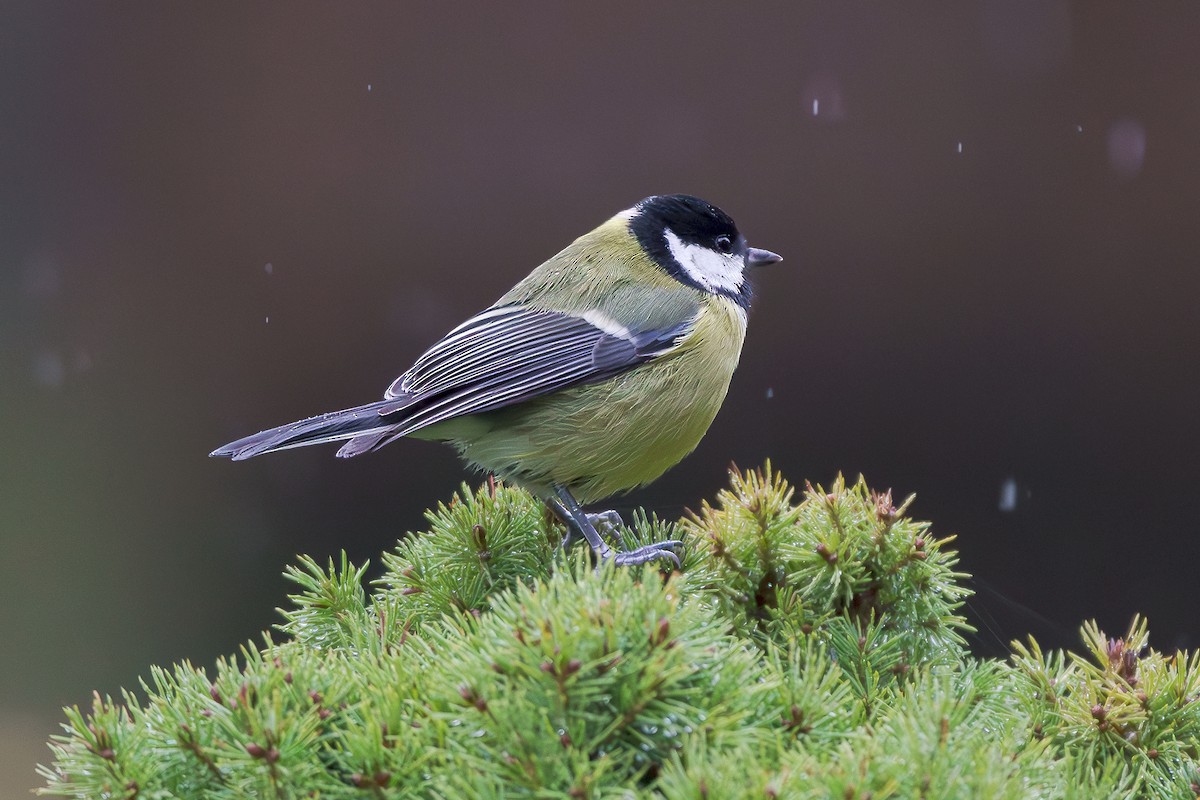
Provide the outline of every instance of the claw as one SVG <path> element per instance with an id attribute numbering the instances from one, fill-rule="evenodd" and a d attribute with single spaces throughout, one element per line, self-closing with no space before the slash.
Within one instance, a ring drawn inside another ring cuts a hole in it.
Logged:
<path id="1" fill-rule="evenodd" d="M 621 542 L 620 531 L 624 524 L 622 519 L 616 511 L 610 510 L 586 515 L 594 530 L 607 540 L 615 545 L 620 546 Z M 570 549 L 575 543 L 584 538 L 583 532 L 573 527 L 568 527 L 568 531 L 562 542 L 564 549 Z"/>
<path id="2" fill-rule="evenodd" d="M 620 530 L 624 525 L 623 521 L 618 513 L 613 510 L 601 512 L 587 515 L 589 521 L 597 532 L 610 541 L 616 543 L 620 543 Z"/>
<path id="3" fill-rule="evenodd" d="M 679 557 L 672 549 L 682 545 L 682 540 L 669 540 L 648 545 L 630 551 L 616 552 L 610 551 L 607 557 L 612 558 L 618 566 L 638 565 L 661 559 L 670 559 L 678 569 L 681 565 Z"/>

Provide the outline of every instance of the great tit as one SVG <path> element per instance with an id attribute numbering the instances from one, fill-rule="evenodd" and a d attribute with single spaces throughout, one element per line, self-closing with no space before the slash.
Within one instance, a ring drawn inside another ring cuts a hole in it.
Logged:
<path id="1" fill-rule="evenodd" d="M 283 449 L 344 440 L 336 455 L 351 458 L 407 436 L 449 442 L 468 463 L 524 487 L 544 500 L 568 529 L 568 539 L 582 535 L 600 558 L 631 565 L 666 557 L 678 563 L 675 539 L 625 551 L 611 548 L 598 533 L 595 520 L 581 506 L 653 481 L 696 447 L 722 405 L 743 344 L 751 293 L 745 270 L 781 261 L 779 254 L 749 247 L 728 214 L 700 198 L 679 194 L 648 197 L 581 237 L 534 270 L 493 305 L 450 331 L 389 386 L 382 400 L 272 428 L 220 447 L 210 454 L 240 460 Z"/>

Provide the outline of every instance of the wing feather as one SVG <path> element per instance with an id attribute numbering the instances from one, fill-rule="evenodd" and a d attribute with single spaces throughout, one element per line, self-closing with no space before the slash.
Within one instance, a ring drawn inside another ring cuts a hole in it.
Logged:
<path id="1" fill-rule="evenodd" d="M 390 386 L 378 413 L 391 428 L 387 441 L 448 419 L 495 410 L 579 384 L 605 380 L 674 349 L 695 324 L 696 316 L 669 327 L 606 332 L 581 316 L 514 305 L 490 309 L 463 323 L 422 355 L 409 370 Z"/>

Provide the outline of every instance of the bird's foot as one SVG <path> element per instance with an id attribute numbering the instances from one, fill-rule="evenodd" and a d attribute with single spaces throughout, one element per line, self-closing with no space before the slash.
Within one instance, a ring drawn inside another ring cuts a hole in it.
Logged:
<path id="1" fill-rule="evenodd" d="M 621 545 L 621 529 L 624 525 L 623 521 L 619 514 L 613 510 L 586 515 L 589 523 L 598 534 L 608 541 L 617 546 Z M 568 549 L 578 541 L 585 538 L 582 532 L 572 526 L 568 526 L 567 533 L 562 542 L 564 549 Z"/>
<path id="2" fill-rule="evenodd" d="M 566 487 L 561 485 L 552 485 L 554 496 L 546 498 L 546 502 L 568 529 L 568 533 L 562 542 L 565 549 L 580 537 L 585 539 L 598 561 L 611 561 L 620 566 L 638 565 L 666 558 L 673 562 L 676 568 L 682 566 L 679 557 L 673 550 L 683 545 L 681 540 L 669 540 L 645 545 L 625 551 L 622 533 L 624 526 L 620 517 L 614 510 L 593 514 L 586 514 Z"/>
<path id="3" fill-rule="evenodd" d="M 603 537 L 611 542 L 617 543 L 621 542 L 621 530 L 624 526 L 623 520 L 615 510 L 606 511 L 587 515 L 589 521 L 597 532 Z"/>
<path id="4" fill-rule="evenodd" d="M 667 559 L 673 562 L 675 567 L 679 568 L 681 564 L 679 557 L 672 549 L 682 546 L 682 540 L 667 540 L 665 541 L 651 544 L 627 551 L 611 551 L 601 554 L 602 558 L 611 558 L 618 566 L 638 565 L 661 559 Z"/>
<path id="5" fill-rule="evenodd" d="M 597 554 L 603 560 L 611 559 L 619 566 L 638 565 L 661 559 L 671 560 L 677 568 L 681 565 L 677 554 L 672 551 L 683 543 L 679 540 L 668 540 L 663 542 L 650 544 L 630 550 L 602 548 Z M 588 520 L 596 531 L 606 540 L 617 548 L 624 548 L 624 538 L 622 534 L 624 523 L 616 511 L 610 510 L 603 512 L 587 515 Z"/>

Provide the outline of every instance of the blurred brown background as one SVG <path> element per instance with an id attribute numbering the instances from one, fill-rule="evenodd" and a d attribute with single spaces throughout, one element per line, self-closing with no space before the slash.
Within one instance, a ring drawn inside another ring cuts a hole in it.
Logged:
<path id="1" fill-rule="evenodd" d="M 1148 614 L 1157 647 L 1196 646 L 1197 510 L 1200 198 L 1200 14 L 1193 5 L 995 1 L 976 3 L 697 5 L 484 6 L 12 3 L 0 11 L 0 376 L 0 795 L 24 794 L 65 705 L 136 683 L 151 663 L 211 662 L 273 623 L 289 587 L 278 575 L 297 553 L 375 558 L 466 475 L 448 448 L 412 441 L 345 463 L 328 448 L 295 451 L 235 465 L 204 457 L 214 446 L 264 427 L 374 399 L 425 347 L 577 235 L 648 194 L 688 191 L 731 212 L 752 243 L 786 254 L 786 263 L 762 275 L 743 362 L 726 406 L 700 450 L 657 484 L 616 502 L 674 516 L 723 485 L 728 462 L 754 466 L 768 457 L 796 482 L 865 473 L 873 486 L 920 494 L 914 510 L 941 534 L 958 533 L 964 568 L 977 576 L 978 653 L 1000 653 L 1008 640 L 1032 631 L 1047 645 L 1075 644 L 1077 623 L 1094 616 L 1115 633 L 1138 611 Z"/>

